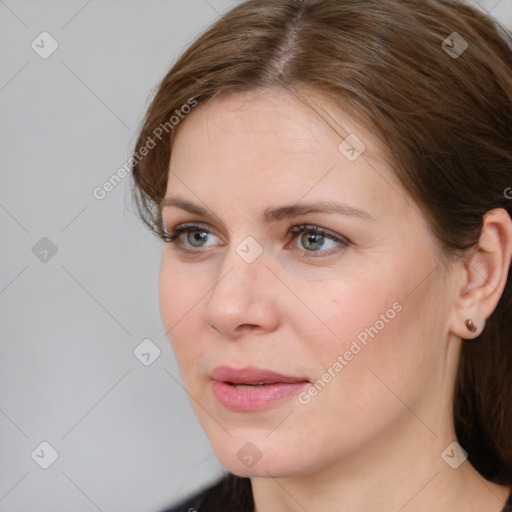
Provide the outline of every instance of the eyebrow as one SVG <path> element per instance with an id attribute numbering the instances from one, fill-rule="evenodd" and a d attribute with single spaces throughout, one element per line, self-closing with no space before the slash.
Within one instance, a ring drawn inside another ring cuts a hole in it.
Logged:
<path id="1" fill-rule="evenodd" d="M 357 217 L 367 221 L 377 221 L 366 211 L 346 204 L 323 200 L 320 201 L 296 204 L 265 209 L 263 213 L 263 220 L 267 223 L 279 221 L 287 218 L 291 218 L 312 213 L 320 213 L 339 214 L 353 217 Z M 180 197 L 164 197 L 158 206 L 160 214 L 165 207 L 174 207 L 182 209 L 192 214 L 207 217 L 212 215 L 209 210 Z"/>

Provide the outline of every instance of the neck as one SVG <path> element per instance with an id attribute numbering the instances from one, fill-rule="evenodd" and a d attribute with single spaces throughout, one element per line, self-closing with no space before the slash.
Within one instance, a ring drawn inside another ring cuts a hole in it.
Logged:
<path id="1" fill-rule="evenodd" d="M 456 437 L 452 426 L 431 430 L 410 412 L 400 425 L 394 424 L 390 432 L 384 432 L 360 449 L 317 471 L 308 473 L 271 478 L 251 478 L 255 508 L 255 512 L 278 510 L 285 512 L 318 512 L 328 510 L 335 510 L 340 512 L 362 510 L 369 512 L 392 510 L 403 512 L 430 512 L 434 510 L 449 510 L 453 512 L 473 512 L 480 509 L 489 512 L 501 512 L 510 490 L 486 480 L 466 460 L 455 470 L 440 456 Z"/>

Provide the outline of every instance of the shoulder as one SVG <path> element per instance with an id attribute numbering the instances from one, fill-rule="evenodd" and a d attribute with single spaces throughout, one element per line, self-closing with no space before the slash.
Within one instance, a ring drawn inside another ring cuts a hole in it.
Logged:
<path id="1" fill-rule="evenodd" d="M 252 512 L 253 506 L 251 485 L 249 478 L 244 478 L 228 473 L 218 481 L 176 504 L 159 512 L 207 512 L 215 510 L 219 507 L 219 510 L 230 510 L 230 512 L 242 511 L 245 512 Z"/>

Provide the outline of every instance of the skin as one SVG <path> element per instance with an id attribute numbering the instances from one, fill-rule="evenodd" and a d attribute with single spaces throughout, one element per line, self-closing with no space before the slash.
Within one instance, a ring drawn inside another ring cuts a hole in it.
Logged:
<path id="1" fill-rule="evenodd" d="M 499 512 L 510 490 L 484 480 L 467 461 L 454 470 L 440 456 L 456 438 L 451 414 L 452 390 L 462 337 L 477 337 L 503 292 L 512 251 L 512 226 L 504 210 L 494 210 L 486 216 L 480 247 L 465 261 L 442 267 L 439 248 L 420 210 L 397 180 L 376 135 L 347 113 L 337 116 L 339 135 L 309 108 L 281 90 L 222 95 L 197 107 L 176 130 L 166 197 L 180 196 L 210 211 L 206 217 L 173 206 L 163 208 L 163 221 L 168 233 L 182 222 L 198 222 L 205 239 L 194 240 L 195 230 L 178 238 L 193 254 L 180 251 L 175 242 L 164 245 L 159 283 L 161 315 L 193 408 L 221 464 L 234 474 L 250 477 L 257 511 L 432 511 L 481 511 Z M 251 364 L 316 382 L 347 351 L 355 338 L 397 303 L 402 307 L 323 388 L 305 405 L 293 396 L 260 411 L 235 412 L 224 409 L 213 396 L 207 373 L 222 363 L 238 368 Z M 366 211 L 374 220 L 339 214 L 313 213 L 266 224 L 261 215 L 266 208 L 320 200 L 338 201 Z M 318 226 L 348 240 L 348 246 L 326 238 L 308 243 L 308 232 L 290 235 L 290 228 L 303 224 Z M 366 144 L 364 154 L 350 162 L 337 147 L 349 132 Z M 262 254 L 250 264 L 235 250 L 250 235 L 261 245 Z M 250 469 L 236 455 L 250 441 L 262 456 Z M 472 335 L 463 324 L 470 317 L 480 329 Z"/>

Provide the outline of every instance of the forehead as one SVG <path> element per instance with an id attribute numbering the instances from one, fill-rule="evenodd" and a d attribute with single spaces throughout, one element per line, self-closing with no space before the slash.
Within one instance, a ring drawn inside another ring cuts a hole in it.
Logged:
<path id="1" fill-rule="evenodd" d="M 177 128 L 172 149 L 167 195 L 174 194 L 178 189 L 180 196 L 214 198 L 227 195 L 260 204 L 277 195 L 286 195 L 287 203 L 294 203 L 306 197 L 312 200 L 317 196 L 328 200 L 351 199 L 361 202 L 360 207 L 371 206 L 377 215 L 378 210 L 396 202 L 400 197 L 391 198 L 404 193 L 390 168 L 380 141 L 360 122 L 351 116 L 324 104 L 305 104 L 283 90 L 260 91 L 221 95 L 207 102 L 200 103 L 194 110 Z M 321 115 L 327 111 L 333 120 L 332 127 Z"/>
<path id="2" fill-rule="evenodd" d="M 227 135 L 233 144 L 237 141 L 242 142 L 242 146 L 236 148 L 237 152 L 243 150 L 246 145 L 257 139 L 258 145 L 266 143 L 271 149 L 291 150 L 292 155 L 301 152 L 324 150 L 329 152 L 350 134 L 358 134 L 360 138 L 365 139 L 365 158 L 376 158 L 381 160 L 385 151 L 376 135 L 371 133 L 363 123 L 347 112 L 341 112 L 339 107 L 319 94 L 308 94 L 304 96 L 296 97 L 284 90 L 275 88 L 252 91 L 236 92 L 227 91 L 210 100 L 201 102 L 187 118 L 176 128 L 174 141 L 181 140 L 183 145 L 191 142 L 188 136 L 192 130 L 195 136 L 210 145 L 223 141 Z"/>

